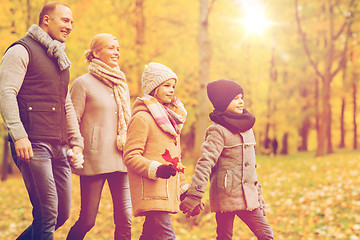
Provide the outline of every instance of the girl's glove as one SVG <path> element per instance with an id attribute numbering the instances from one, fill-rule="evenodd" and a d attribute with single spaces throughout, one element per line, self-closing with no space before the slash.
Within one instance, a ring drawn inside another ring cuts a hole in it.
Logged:
<path id="1" fill-rule="evenodd" d="M 265 215 L 266 217 L 266 206 L 265 201 L 262 195 L 259 195 L 258 198 L 258 200 L 260 204 L 260 209 L 262 212 L 264 217 Z"/>
<path id="2" fill-rule="evenodd" d="M 176 170 L 172 167 L 171 163 L 170 165 L 163 164 L 158 167 L 156 173 L 156 177 L 165 179 L 169 179 L 171 176 L 175 176 L 176 174 Z"/>
<path id="3" fill-rule="evenodd" d="M 81 169 L 83 168 L 84 158 L 83 154 L 81 153 L 80 153 L 76 155 L 73 161 L 70 161 L 71 166 L 76 169 Z M 67 151 L 67 155 L 70 157 L 74 156 L 73 155 L 73 153 L 72 149 L 68 149 Z"/>
<path id="4" fill-rule="evenodd" d="M 201 210 L 205 209 L 204 208 L 204 204 L 201 202 L 201 198 L 196 196 L 191 195 L 187 195 L 180 205 L 180 210 L 184 213 L 182 214 L 186 214 L 186 217 L 189 218 L 192 216 L 195 216 L 199 214 Z"/>

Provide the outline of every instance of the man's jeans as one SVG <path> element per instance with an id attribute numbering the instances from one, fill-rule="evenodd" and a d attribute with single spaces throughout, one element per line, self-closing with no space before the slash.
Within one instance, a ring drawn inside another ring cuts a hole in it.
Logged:
<path id="1" fill-rule="evenodd" d="M 233 233 L 233 223 L 235 215 L 237 215 L 250 229 L 254 233 L 258 240 L 268 240 L 273 239 L 273 233 L 271 228 L 264 217 L 262 212 L 259 208 L 252 211 L 243 210 L 232 212 L 222 212 L 224 213 L 216 212 L 217 232 L 217 240 L 231 240 Z"/>
<path id="2" fill-rule="evenodd" d="M 146 219 L 145 217 L 145 221 L 143 225 L 143 231 L 141 236 L 138 240 L 175 240 L 175 233 L 173 227 L 172 227 L 169 214 L 167 212 L 159 211 L 150 211 L 146 213 L 145 212 Z"/>
<path id="3" fill-rule="evenodd" d="M 46 240 L 53 239 L 54 231 L 65 223 L 65 221 L 69 218 L 70 212 L 71 196 L 72 186 L 71 169 L 67 158 L 65 146 L 43 141 L 33 141 L 32 146 L 34 155 L 31 159 L 29 163 L 24 162 L 16 156 L 14 145 L 10 140 L 11 151 L 14 161 L 20 170 L 33 207 L 33 223 L 16 239 L 23 240 Z"/>

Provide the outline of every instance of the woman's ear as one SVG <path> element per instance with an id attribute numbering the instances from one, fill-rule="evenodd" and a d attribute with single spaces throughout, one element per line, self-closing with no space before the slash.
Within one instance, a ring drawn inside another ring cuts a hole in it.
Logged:
<path id="1" fill-rule="evenodd" d="M 95 58 L 99 58 L 99 51 L 93 51 L 92 54 Z"/>

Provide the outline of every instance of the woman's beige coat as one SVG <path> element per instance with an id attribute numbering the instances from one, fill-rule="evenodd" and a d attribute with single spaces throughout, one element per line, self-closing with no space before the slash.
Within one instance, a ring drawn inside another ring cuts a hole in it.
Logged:
<path id="1" fill-rule="evenodd" d="M 164 132 L 156 123 L 147 108 L 141 100 L 137 99 L 133 107 L 133 114 L 128 127 L 128 135 L 124 153 L 124 161 L 128 169 L 128 174 L 130 185 L 131 197 L 134 216 L 139 216 L 144 215 L 144 212 L 151 211 L 164 211 L 172 213 L 178 212 L 180 202 L 179 197 L 182 192 L 186 190 L 188 186 L 184 174 L 178 173 L 168 179 L 157 178 L 156 173 L 157 167 L 162 164 L 170 164 L 161 157 L 168 149 L 172 158 L 178 157 L 181 160 L 180 137 L 174 137 L 168 133 Z"/>
<path id="2" fill-rule="evenodd" d="M 84 138 L 84 169 L 73 169 L 73 172 L 80 175 L 93 175 L 118 171 L 126 172 L 127 170 L 123 162 L 123 153 L 117 149 L 116 144 L 118 117 L 117 113 L 118 109 L 113 92 L 113 89 L 107 86 L 99 80 L 89 73 L 88 73 L 76 79 L 73 84 L 70 91 L 71 97 L 80 127 L 81 134 Z M 128 103 L 130 109 L 130 98 L 128 93 L 127 95 Z"/>

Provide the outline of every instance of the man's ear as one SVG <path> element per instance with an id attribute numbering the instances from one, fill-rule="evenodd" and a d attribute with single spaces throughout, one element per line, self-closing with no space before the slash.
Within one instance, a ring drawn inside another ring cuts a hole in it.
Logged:
<path id="1" fill-rule="evenodd" d="M 43 25 L 48 26 L 49 24 L 49 22 L 51 19 L 49 15 L 44 15 L 43 20 L 42 18 L 42 23 Z"/>

